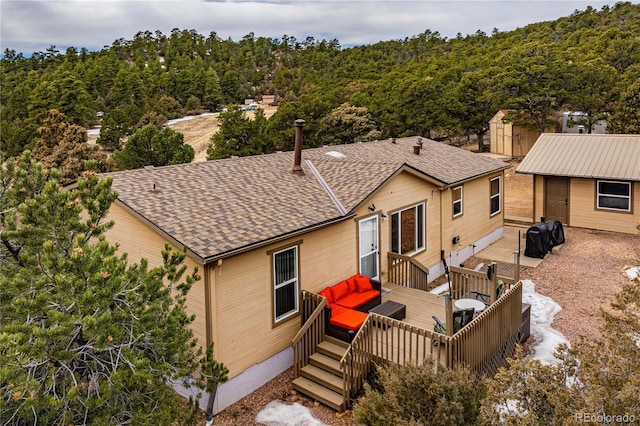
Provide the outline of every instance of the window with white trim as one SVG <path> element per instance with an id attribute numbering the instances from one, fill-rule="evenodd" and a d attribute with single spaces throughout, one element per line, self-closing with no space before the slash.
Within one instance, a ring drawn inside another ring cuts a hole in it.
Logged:
<path id="1" fill-rule="evenodd" d="M 597 208 L 629 212 L 631 211 L 631 182 L 623 182 L 599 180 L 597 182 Z"/>
<path id="2" fill-rule="evenodd" d="M 415 252 L 425 249 L 425 204 L 424 202 L 391 214 L 391 252 L 399 254 L 403 254 Z"/>
<path id="3" fill-rule="evenodd" d="M 299 294 L 298 271 L 298 246 L 294 246 L 283 250 L 278 251 L 273 254 L 274 288 L 273 298 L 274 310 L 274 322 L 276 323 L 297 313 L 299 309 L 298 306 Z"/>
<path id="4" fill-rule="evenodd" d="M 501 182 L 501 176 L 496 177 L 490 180 L 490 215 L 492 216 L 500 213 L 501 209 L 501 191 L 502 187 Z"/>
<path id="5" fill-rule="evenodd" d="M 463 215 L 463 189 L 462 185 L 457 187 L 453 188 L 452 192 L 453 204 L 453 218 Z"/>

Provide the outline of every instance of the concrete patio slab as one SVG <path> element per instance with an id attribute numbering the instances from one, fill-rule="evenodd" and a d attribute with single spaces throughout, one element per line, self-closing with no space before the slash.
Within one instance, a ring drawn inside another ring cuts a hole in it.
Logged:
<path id="1" fill-rule="evenodd" d="M 532 267 L 538 266 L 544 259 L 534 258 L 524 256 L 527 228 L 514 226 L 505 226 L 502 238 L 488 246 L 488 247 L 475 254 L 476 257 L 492 261 L 509 263 L 514 264 L 514 254 L 520 247 L 520 262 L 521 266 Z"/>

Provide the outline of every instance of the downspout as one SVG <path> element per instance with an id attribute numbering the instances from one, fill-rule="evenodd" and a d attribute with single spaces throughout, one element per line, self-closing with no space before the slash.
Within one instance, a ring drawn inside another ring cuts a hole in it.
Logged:
<path id="1" fill-rule="evenodd" d="M 443 190 L 439 190 L 440 202 L 440 246 L 441 258 L 444 259 L 444 237 L 443 239 L 444 227 L 443 203 L 442 196 Z"/>
<path id="2" fill-rule="evenodd" d="M 205 303 L 205 334 L 206 342 L 205 351 L 213 341 L 212 331 L 213 333 L 212 320 L 211 297 L 212 292 L 211 285 L 211 273 L 213 273 L 215 266 L 209 266 L 205 265 L 204 281 Z M 206 411 L 206 425 L 209 426 L 213 424 L 213 409 L 215 397 L 217 392 L 209 393 Z"/>

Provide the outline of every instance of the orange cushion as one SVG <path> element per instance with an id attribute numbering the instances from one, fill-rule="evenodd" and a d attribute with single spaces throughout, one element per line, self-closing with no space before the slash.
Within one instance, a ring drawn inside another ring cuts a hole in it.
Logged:
<path id="1" fill-rule="evenodd" d="M 330 287 L 331 295 L 332 293 L 332 298 L 334 302 L 338 300 L 344 296 L 348 293 L 348 289 L 347 282 L 345 281 L 341 281 L 341 282 L 335 285 Z"/>
<path id="2" fill-rule="evenodd" d="M 355 281 L 355 276 L 352 276 L 346 280 L 349 294 L 357 291 L 357 289 Z"/>
<path id="3" fill-rule="evenodd" d="M 329 304 L 333 303 L 333 300 L 331 292 L 329 288 L 328 287 L 319 292 L 319 295 L 324 296 L 327 300 L 327 304 Z"/>
<path id="4" fill-rule="evenodd" d="M 360 328 L 366 319 L 368 314 L 362 312 L 351 310 L 347 310 L 337 315 L 333 315 L 330 320 L 331 324 L 350 330 L 356 331 Z"/>
<path id="5" fill-rule="evenodd" d="M 366 292 L 360 293 L 351 293 L 337 301 L 335 304 L 339 304 L 340 306 L 351 309 L 355 309 L 364 304 L 374 299 L 379 296 L 379 291 L 375 290 L 371 290 Z"/>
<path id="6" fill-rule="evenodd" d="M 331 309 L 331 315 L 332 317 L 338 315 L 339 315 L 344 312 L 350 310 L 348 309 L 335 303 L 330 305 L 329 305 Z"/>
<path id="7" fill-rule="evenodd" d="M 370 280 L 368 276 L 364 276 L 364 277 L 360 276 L 362 277 L 356 277 L 355 281 L 356 283 L 358 293 L 359 292 L 364 292 L 373 290 L 373 288 L 370 282 Z"/>

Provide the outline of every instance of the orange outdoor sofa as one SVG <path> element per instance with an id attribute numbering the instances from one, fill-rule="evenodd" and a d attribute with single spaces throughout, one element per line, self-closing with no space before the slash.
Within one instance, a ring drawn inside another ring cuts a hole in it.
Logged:
<path id="1" fill-rule="evenodd" d="M 368 311 L 381 303 L 381 282 L 362 276 L 359 273 L 334 285 L 325 288 L 319 294 L 327 299 L 327 306 L 325 310 L 325 334 L 349 342 L 367 318 Z"/>

